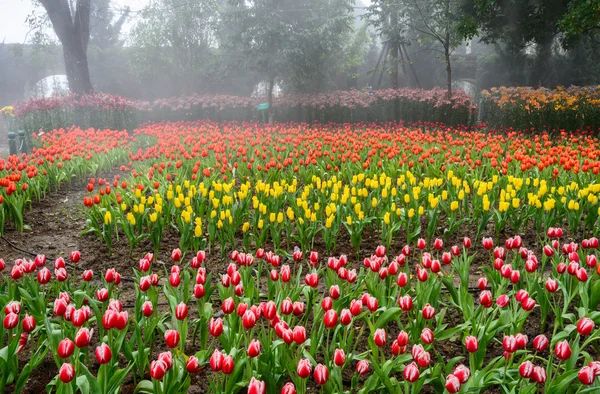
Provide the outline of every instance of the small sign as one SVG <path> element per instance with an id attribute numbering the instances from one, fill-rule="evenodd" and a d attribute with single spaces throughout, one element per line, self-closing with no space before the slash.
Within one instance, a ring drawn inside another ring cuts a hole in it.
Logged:
<path id="1" fill-rule="evenodd" d="M 267 110 L 269 108 L 269 104 L 267 103 L 262 103 L 257 106 L 258 111 L 259 110 Z"/>

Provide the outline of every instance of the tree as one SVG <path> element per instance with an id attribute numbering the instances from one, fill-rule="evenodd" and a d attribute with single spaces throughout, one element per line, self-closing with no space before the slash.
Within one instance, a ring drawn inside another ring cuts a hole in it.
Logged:
<path id="1" fill-rule="evenodd" d="M 451 54 L 464 39 L 458 33 L 458 25 L 461 20 L 461 9 L 456 0 L 374 0 L 369 8 L 367 14 L 380 33 L 386 37 L 392 58 L 392 86 L 396 85 L 395 79 L 397 74 L 397 55 L 401 46 L 410 41 L 416 41 L 419 45 L 442 55 L 446 70 L 446 79 L 448 100 L 452 98 L 452 75 Z"/>
<path id="2" fill-rule="evenodd" d="M 121 39 L 121 31 L 124 24 L 128 18 L 130 13 L 130 8 L 126 7 L 120 11 L 118 18 L 113 22 L 116 16 L 115 10 L 111 6 L 111 0 L 91 0 L 90 27 L 90 38 L 89 42 L 91 46 L 95 46 L 101 49 L 117 47 L 122 47 L 123 43 Z"/>
<path id="3" fill-rule="evenodd" d="M 219 0 L 151 0 L 139 16 L 131 32 L 131 40 L 133 56 L 131 63 L 138 77 L 143 80 L 155 79 L 159 75 L 167 78 L 177 91 L 189 94 L 199 91 L 206 91 L 208 82 L 221 79 L 222 66 L 215 31 L 218 15 Z"/>
<path id="4" fill-rule="evenodd" d="M 93 90 L 89 73 L 87 52 L 90 35 L 90 4 L 91 0 L 78 0 L 74 1 L 62 0 L 39 0 L 46 12 L 56 34 L 62 45 L 65 68 L 70 90 L 75 93 L 80 94 L 88 93 Z"/>
<path id="5" fill-rule="evenodd" d="M 231 53 L 238 53 L 243 56 L 242 66 L 253 70 L 266 79 L 269 121 L 273 119 L 273 91 L 277 79 L 295 91 L 313 91 L 327 85 L 331 66 L 344 47 L 344 34 L 351 29 L 352 15 L 352 0 L 227 0 L 221 16 L 220 41 Z"/>

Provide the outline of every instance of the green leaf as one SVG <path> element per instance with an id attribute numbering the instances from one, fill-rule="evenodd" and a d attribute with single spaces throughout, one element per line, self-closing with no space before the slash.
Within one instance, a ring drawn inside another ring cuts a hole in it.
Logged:
<path id="1" fill-rule="evenodd" d="M 378 318 L 375 324 L 376 329 L 377 328 L 381 328 L 385 326 L 390 320 L 397 319 L 400 315 L 402 311 L 401 308 L 397 307 L 391 307 L 393 308 L 389 308 L 382 313 Z"/>
<path id="2" fill-rule="evenodd" d="M 143 380 L 139 382 L 134 391 L 134 394 L 142 393 L 146 393 L 150 394 L 154 392 L 154 388 L 152 382 L 148 380 Z"/>

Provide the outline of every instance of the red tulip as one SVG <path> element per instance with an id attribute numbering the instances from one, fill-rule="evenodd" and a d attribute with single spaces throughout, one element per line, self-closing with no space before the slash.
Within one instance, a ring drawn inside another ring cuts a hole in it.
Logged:
<path id="1" fill-rule="evenodd" d="M 36 326 L 36 322 L 34 317 L 26 314 L 26 315 L 22 322 L 22 327 L 24 332 L 29 333 L 34 330 Z"/>
<path id="2" fill-rule="evenodd" d="M 595 377 L 594 369 L 588 366 L 585 366 L 579 371 L 578 376 L 579 381 L 584 385 L 590 385 L 594 383 Z"/>
<path id="3" fill-rule="evenodd" d="M 162 379 L 166 373 L 168 369 L 167 364 L 162 360 L 153 360 L 150 365 L 150 374 L 151 378 L 158 380 Z"/>
<path id="4" fill-rule="evenodd" d="M 142 312 L 145 317 L 148 317 L 152 315 L 153 311 L 153 305 L 151 301 L 147 301 L 142 304 Z"/>
<path id="5" fill-rule="evenodd" d="M 248 347 L 247 353 L 250 358 L 254 358 L 258 356 L 260 354 L 261 348 L 260 342 L 258 340 L 252 339 Z"/>
<path id="6" fill-rule="evenodd" d="M 373 339 L 376 345 L 380 347 L 384 346 L 387 341 L 387 334 L 385 330 L 386 329 L 380 328 L 375 331 Z"/>
<path id="7" fill-rule="evenodd" d="M 212 371 L 216 372 L 221 371 L 223 365 L 224 357 L 224 355 L 218 350 L 216 348 L 210 358 L 209 363 L 212 370 Z"/>
<path id="8" fill-rule="evenodd" d="M 314 374 L 314 379 L 317 384 L 321 385 L 321 386 L 326 384 L 329 378 L 329 373 L 328 369 L 325 365 L 319 364 L 315 367 Z"/>
<path id="9" fill-rule="evenodd" d="M 451 393 L 456 393 L 460 391 L 461 385 L 461 383 L 459 379 L 455 375 L 451 374 L 447 376 L 446 381 L 445 387 L 448 392 Z"/>
<path id="10" fill-rule="evenodd" d="M 427 344 L 431 344 L 434 340 L 434 334 L 432 330 L 428 328 L 424 328 L 420 336 L 422 341 Z"/>
<path id="11" fill-rule="evenodd" d="M 381 245 L 377 246 L 375 254 L 376 256 L 381 258 L 385 256 L 386 254 L 386 250 L 385 246 Z"/>
<path id="12" fill-rule="evenodd" d="M 230 375 L 234 370 L 235 364 L 233 358 L 229 355 L 223 359 L 222 368 L 222 372 L 226 375 Z"/>
<path id="13" fill-rule="evenodd" d="M 96 359 L 97 360 L 99 364 L 106 364 L 110 361 L 112 357 L 112 353 L 110 348 L 109 347 L 106 343 L 102 343 L 99 347 L 97 347 L 95 351 Z"/>
<path id="14" fill-rule="evenodd" d="M 510 300 L 508 296 L 509 295 L 504 294 L 504 295 L 499 296 L 496 301 L 496 304 L 501 308 L 505 308 L 508 304 Z"/>
<path id="15" fill-rule="evenodd" d="M 545 284 L 546 290 L 551 293 L 553 293 L 557 291 L 558 287 L 558 281 L 552 278 L 548 278 Z"/>
<path id="16" fill-rule="evenodd" d="M 180 261 L 181 257 L 182 257 L 182 253 L 180 249 L 177 248 L 172 251 L 171 256 L 172 260 L 176 262 Z"/>
<path id="17" fill-rule="evenodd" d="M 426 247 L 426 241 L 424 239 L 420 238 L 417 241 L 417 248 L 421 250 L 424 250 Z"/>
<path id="18" fill-rule="evenodd" d="M 568 341 L 564 340 L 557 343 L 555 347 L 555 355 L 561 360 L 566 360 L 570 358 L 572 353 L 571 349 L 569 345 Z"/>
<path id="19" fill-rule="evenodd" d="M 410 311 L 412 309 L 413 303 L 412 299 L 409 295 L 405 295 L 405 296 L 399 298 L 398 300 L 398 304 L 401 309 L 406 312 Z"/>
<path id="20" fill-rule="evenodd" d="M 580 335 L 588 335 L 591 333 L 594 328 L 594 321 L 589 318 L 585 318 L 580 319 L 577 324 L 577 331 L 578 331 Z"/>
<path id="21" fill-rule="evenodd" d="M 490 291 L 489 290 L 485 290 L 480 293 L 479 297 L 479 301 L 482 306 L 486 308 L 488 308 L 492 306 L 493 302 L 492 295 Z"/>
<path id="22" fill-rule="evenodd" d="M 348 326 L 352 321 L 352 315 L 349 309 L 345 308 L 341 310 L 340 317 L 340 321 L 344 326 Z"/>
<path id="23" fill-rule="evenodd" d="M 69 256 L 71 263 L 73 263 L 75 264 L 79 262 L 81 258 L 81 253 L 78 251 L 72 251 Z"/>
<path id="24" fill-rule="evenodd" d="M 482 242 L 483 246 L 486 250 L 491 250 L 493 247 L 493 242 L 492 238 L 483 238 Z"/>
<path id="25" fill-rule="evenodd" d="M 75 370 L 73 366 L 69 363 L 63 363 L 59 370 L 59 379 L 64 383 L 68 383 L 72 381 L 74 379 L 75 375 Z"/>
<path id="26" fill-rule="evenodd" d="M 345 364 L 346 360 L 346 356 L 344 350 L 342 349 L 335 349 L 334 354 L 333 360 L 335 365 L 339 367 L 341 367 Z"/>
<path id="27" fill-rule="evenodd" d="M 177 320 L 183 320 L 187 317 L 188 311 L 188 307 L 183 301 L 176 306 L 175 311 L 175 315 Z"/>
<path id="28" fill-rule="evenodd" d="M 326 312 L 323 319 L 324 319 L 324 323 L 326 327 L 330 329 L 334 328 L 337 324 L 338 322 L 338 318 L 337 313 L 335 310 L 331 309 Z"/>
<path id="29" fill-rule="evenodd" d="M 545 335 L 541 334 L 537 336 L 536 336 L 533 341 L 533 346 L 536 351 L 541 352 L 545 350 L 548 346 L 549 345 L 549 341 Z"/>
<path id="30" fill-rule="evenodd" d="M 312 366 L 309 359 L 300 359 L 297 364 L 297 373 L 300 378 L 305 379 L 309 377 L 312 372 Z"/>
<path id="31" fill-rule="evenodd" d="M 179 343 L 180 337 L 180 333 L 175 330 L 170 329 L 165 331 L 164 338 L 166 343 L 168 347 L 172 349 L 176 347 Z"/>
<path id="32" fill-rule="evenodd" d="M 88 346 L 91 340 L 92 335 L 93 331 L 91 331 L 87 328 L 83 327 L 79 329 L 79 330 L 76 334 L 74 344 L 79 348 L 83 348 Z"/>
<path id="33" fill-rule="evenodd" d="M 470 376 L 470 369 L 468 368 L 462 364 L 461 364 L 457 366 L 453 372 L 453 375 L 457 377 L 459 380 L 461 384 L 463 384 L 467 382 Z"/>
<path id="34" fill-rule="evenodd" d="M 59 344 L 57 349 L 57 353 L 59 357 L 64 359 L 70 357 L 72 354 L 74 350 L 75 345 L 74 344 L 69 338 L 64 338 Z"/>
<path id="35" fill-rule="evenodd" d="M 341 295 L 340 288 L 338 285 L 332 285 L 329 290 L 329 293 L 332 299 L 337 300 L 340 296 Z"/>
<path id="36" fill-rule="evenodd" d="M 435 308 L 433 308 L 428 302 L 423 309 L 422 312 L 423 317 L 428 320 L 433 318 L 435 315 Z"/>
<path id="37" fill-rule="evenodd" d="M 298 345 L 299 345 L 303 344 L 306 340 L 307 335 L 306 333 L 306 329 L 302 326 L 295 326 L 293 330 L 293 341 Z"/>
<path id="38" fill-rule="evenodd" d="M 5 314 L 13 313 L 18 315 L 20 313 L 21 309 L 21 304 L 17 301 L 11 301 L 5 306 L 4 311 Z"/>
<path id="39" fill-rule="evenodd" d="M 363 375 L 367 373 L 369 369 L 369 362 L 366 360 L 362 360 L 358 362 L 356 367 L 356 371 L 359 375 Z"/>
<path id="40" fill-rule="evenodd" d="M 434 241 L 434 249 L 439 250 L 441 250 L 442 249 L 444 244 L 442 239 L 436 238 Z"/>
<path id="41" fill-rule="evenodd" d="M 530 361 L 524 361 L 519 367 L 519 371 L 520 375 L 524 378 L 530 378 L 532 375 L 534 370 L 534 366 L 532 362 Z"/>
<path id="42" fill-rule="evenodd" d="M 477 352 L 478 348 L 478 341 L 476 337 L 472 336 L 467 336 L 465 339 L 465 345 L 468 352 L 472 353 Z"/>
<path id="43" fill-rule="evenodd" d="M 281 394 L 295 394 L 297 393 L 294 385 L 292 382 L 287 382 L 282 389 Z"/>
<path id="44" fill-rule="evenodd" d="M 316 273 L 310 273 L 312 274 L 307 274 L 305 277 L 305 283 L 309 286 L 313 288 L 316 288 L 318 285 L 318 274 Z"/>
<path id="45" fill-rule="evenodd" d="M 547 378 L 546 371 L 543 367 L 535 366 L 533 372 L 531 376 L 531 380 L 539 384 L 543 384 L 545 383 Z"/>
<path id="46" fill-rule="evenodd" d="M 200 372 L 202 369 L 202 367 L 199 362 L 198 358 L 194 356 L 190 356 L 187 361 L 186 365 L 186 369 L 188 373 L 193 374 Z"/>
<path id="47" fill-rule="evenodd" d="M 252 377 L 248 387 L 248 394 L 265 394 L 266 390 L 266 386 L 264 382 L 256 379 Z"/>
<path id="48" fill-rule="evenodd" d="M 412 383 L 416 382 L 419 378 L 420 373 L 417 364 L 414 362 L 411 363 L 404 368 L 403 375 L 405 380 Z"/>
<path id="49" fill-rule="evenodd" d="M 512 335 L 508 336 L 503 337 L 503 347 L 505 351 L 509 353 L 513 353 L 517 349 L 517 345 L 516 338 Z"/>
<path id="50" fill-rule="evenodd" d="M 248 330 L 252 329 L 255 326 L 256 322 L 256 316 L 253 311 L 247 310 L 243 315 L 242 319 L 242 323 L 245 329 Z"/>
<path id="51" fill-rule="evenodd" d="M 10 312 L 5 316 L 4 321 L 4 328 L 8 330 L 10 330 L 14 328 L 18 325 L 19 321 L 19 317 L 16 313 Z"/>

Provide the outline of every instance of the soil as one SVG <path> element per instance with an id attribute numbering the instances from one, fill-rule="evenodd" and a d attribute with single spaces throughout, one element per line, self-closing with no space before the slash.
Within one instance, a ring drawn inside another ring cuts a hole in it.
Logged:
<path id="1" fill-rule="evenodd" d="M 9 228 L 4 235 L 5 240 L 0 240 L 0 257 L 9 263 L 18 258 L 31 258 L 39 253 L 48 257 L 48 268 L 52 269 L 53 260 L 60 256 L 67 257 L 72 250 L 80 250 L 82 257 L 78 269 L 93 269 L 95 278 L 103 274 L 107 268 L 115 268 L 124 278 L 121 285 L 121 300 L 125 306 L 135 300 L 133 282 L 127 280 L 140 258 L 153 249 L 149 240 L 138 244 L 131 255 L 126 237 L 121 237 L 113 243 L 112 254 L 93 234 L 81 235 L 85 228 L 86 216 L 82 202 L 87 193 L 83 182 L 74 182 L 61 188 L 58 193 L 50 193 L 42 201 L 36 202 L 25 214 L 25 222 L 28 226 L 27 230 L 21 233 Z M 358 259 L 351 245 L 347 234 L 341 234 L 333 255 L 347 254 L 350 258 L 351 267 L 359 268 L 362 264 L 362 259 L 371 255 L 381 240 L 378 234 L 370 232 L 363 234 L 363 246 Z M 52 358 L 48 356 L 44 362 L 34 371 L 23 392 L 27 394 L 38 394 L 45 391 L 45 387 L 57 373 L 57 369 Z M 483 249 L 480 242 L 472 242 L 477 257 L 472 266 L 471 285 L 475 286 L 477 280 L 482 274 L 482 264 L 489 264 L 488 252 Z M 170 250 L 179 247 L 179 236 L 172 230 L 165 237 L 156 258 L 159 261 L 170 262 Z M 436 350 L 441 354 L 450 358 L 463 352 L 461 342 L 442 341 L 436 344 Z M 208 272 L 224 272 L 229 262 L 219 257 L 218 251 L 214 251 L 207 256 L 206 267 Z M 522 331 L 531 339 L 540 333 L 540 323 L 539 309 L 536 308 Z M 190 393 L 205 393 L 210 391 L 205 373 L 201 373 L 193 376 Z M 523 245 L 536 251 L 542 251 L 535 231 L 527 231 L 523 236 Z M 388 251 L 388 256 L 394 256 L 399 253 L 406 240 L 400 233 L 393 246 Z M 492 344 L 488 352 L 489 359 L 502 354 L 502 347 L 499 342 Z M 122 393 L 132 393 L 135 387 L 132 380 L 123 385 Z M 319 239 L 314 246 L 321 256 L 326 256 L 324 244 Z M 462 237 L 455 236 L 451 243 L 447 241 L 444 249 L 448 250 L 450 245 L 462 245 Z M 462 234 L 475 234 L 475 229 L 464 228 Z M 515 234 L 501 234 L 500 239 L 504 239 Z M 423 392 L 434 392 L 431 387 L 424 387 Z M 23 354 L 30 354 L 29 343 Z M 105 178 L 112 179 L 112 174 L 106 174 Z M 364 343 L 359 346 L 366 348 L 366 338 Z M 312 386 L 311 390 L 318 391 L 317 387 Z M 11 392 L 12 387 L 8 387 L 6 392 Z M 488 393 L 500 392 L 493 389 Z M 494 233 L 491 227 L 489 233 Z M 190 353 L 197 351 L 191 349 Z"/>

